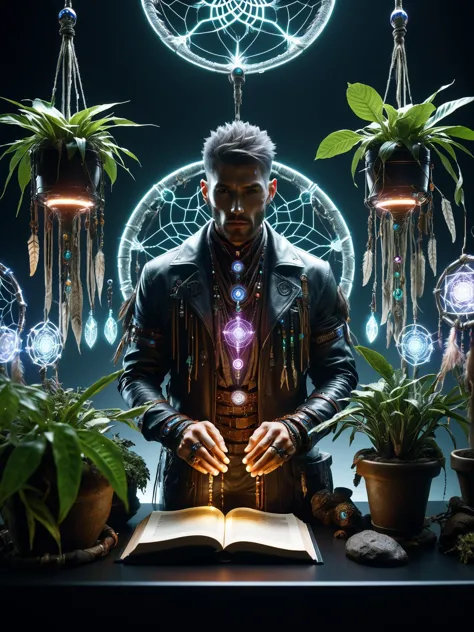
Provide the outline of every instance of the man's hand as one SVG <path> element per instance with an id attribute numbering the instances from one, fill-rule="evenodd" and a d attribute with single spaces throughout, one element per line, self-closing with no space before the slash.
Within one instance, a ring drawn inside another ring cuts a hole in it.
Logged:
<path id="1" fill-rule="evenodd" d="M 265 475 L 268 474 L 286 462 L 296 451 L 288 430 L 285 425 L 279 422 L 263 422 L 250 438 L 245 450 L 247 454 L 242 462 L 247 465 L 246 470 L 251 473 L 252 477 Z"/>
<path id="2" fill-rule="evenodd" d="M 182 435 L 176 453 L 181 458 L 187 462 L 192 467 L 203 474 L 211 474 L 216 477 L 220 472 L 226 472 L 228 469 L 226 465 L 230 462 L 226 455 L 224 454 L 227 450 L 223 438 L 216 427 L 210 421 L 200 421 L 192 424 L 188 426 Z"/>

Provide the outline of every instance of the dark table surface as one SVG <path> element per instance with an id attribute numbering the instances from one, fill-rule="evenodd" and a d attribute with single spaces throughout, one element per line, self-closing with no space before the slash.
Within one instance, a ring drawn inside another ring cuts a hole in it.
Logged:
<path id="1" fill-rule="evenodd" d="M 224 627 L 241 627 L 253 617 L 275 625 L 307 623 L 315 616 L 321 622 L 334 623 L 344 616 L 349 632 L 357 627 L 363 628 L 368 615 L 384 617 L 386 625 L 382 628 L 405 626 L 409 621 L 433 627 L 452 625 L 454 619 L 462 620 L 474 608 L 474 564 L 464 565 L 455 557 L 441 554 L 436 545 L 411 551 L 409 565 L 397 568 L 375 568 L 357 564 L 345 556 L 345 541 L 333 538 L 334 528 L 314 526 L 313 530 L 324 561 L 322 565 L 285 563 L 249 564 L 223 563 L 204 565 L 133 566 L 115 563 L 136 524 L 152 510 L 152 504 L 142 504 L 138 513 L 119 534 L 119 545 L 104 558 L 76 568 L 41 571 L 0 569 L 0 599 L 3 604 L 15 605 L 26 619 L 35 612 L 34 607 L 54 600 L 69 612 L 76 611 L 84 616 L 101 615 L 114 622 L 115 628 L 132 623 L 158 621 L 162 613 L 176 612 L 180 616 L 194 619 L 193 631 L 200 625 L 202 611 L 226 622 Z M 438 514 L 446 509 L 445 502 L 429 502 L 426 515 Z M 368 513 L 368 503 L 356 503 L 363 513 Z M 23 608 L 27 602 L 33 610 Z M 438 526 L 431 527 L 438 534 Z"/>

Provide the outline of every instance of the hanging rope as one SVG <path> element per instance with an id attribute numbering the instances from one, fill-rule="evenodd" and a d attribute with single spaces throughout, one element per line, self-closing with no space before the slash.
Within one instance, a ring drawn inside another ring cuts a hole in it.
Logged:
<path id="1" fill-rule="evenodd" d="M 61 110 L 65 117 L 69 120 L 71 116 L 71 111 L 72 93 L 75 92 L 75 102 L 76 110 L 78 112 L 81 98 L 85 109 L 87 107 L 84 94 L 74 43 L 75 32 L 74 27 L 76 23 L 77 17 L 75 12 L 72 8 L 72 0 L 66 0 L 64 9 L 59 13 L 60 33 L 62 40 L 60 51 L 58 59 L 52 93 L 51 102 L 54 106 L 58 85 L 59 76 L 61 75 Z"/>
<path id="2" fill-rule="evenodd" d="M 411 103 L 412 99 L 408 74 L 407 59 L 405 47 L 406 26 L 408 21 L 408 15 L 403 9 L 402 4 L 402 0 L 395 0 L 395 9 L 391 15 L 391 22 L 393 29 L 394 46 L 386 89 L 384 99 L 386 104 L 392 74 L 395 74 L 396 88 L 396 99 L 398 108 L 404 107 L 407 103 L 407 93 Z"/>
<path id="3" fill-rule="evenodd" d="M 235 120 L 240 120 L 240 110 L 242 103 L 242 87 L 245 82 L 245 74 L 243 69 L 239 67 L 235 67 L 229 75 L 229 81 L 233 84 L 234 88 L 234 98 L 235 116 Z"/>

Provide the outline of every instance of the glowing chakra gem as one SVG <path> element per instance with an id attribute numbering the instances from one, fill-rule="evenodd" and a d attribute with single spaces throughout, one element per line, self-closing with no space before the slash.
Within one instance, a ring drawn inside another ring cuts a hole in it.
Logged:
<path id="1" fill-rule="evenodd" d="M 65 260 L 70 260 L 72 257 L 72 252 L 70 250 L 66 250 L 63 255 Z"/>
<path id="2" fill-rule="evenodd" d="M 393 291 L 393 295 L 395 299 L 396 300 L 398 301 L 402 299 L 403 297 L 403 290 L 400 288 L 398 288 Z"/>
<path id="3" fill-rule="evenodd" d="M 233 361 L 233 368 L 236 370 L 240 370 L 242 369 L 244 364 L 242 359 L 238 358 Z"/>
<path id="4" fill-rule="evenodd" d="M 93 315 L 93 312 L 91 311 L 85 325 L 85 338 L 87 345 L 91 348 L 93 347 L 97 339 L 98 331 L 98 325 L 96 320 Z"/>
<path id="5" fill-rule="evenodd" d="M 14 359 L 15 356 L 19 350 L 20 346 L 20 340 L 16 331 L 3 325 L 0 329 L 0 363 L 7 363 Z"/>
<path id="6" fill-rule="evenodd" d="M 398 277 L 399 279 L 401 275 L 400 272 L 396 271 L 395 273 L 394 271 L 394 277 L 398 279 Z"/>
<path id="7" fill-rule="evenodd" d="M 377 337 L 379 328 L 375 317 L 373 313 L 372 313 L 366 324 L 366 334 L 368 339 L 370 343 L 373 343 Z"/>
<path id="8" fill-rule="evenodd" d="M 231 268 L 234 273 L 238 274 L 242 273 L 245 267 L 241 260 L 236 260 L 231 264 Z"/>
<path id="9" fill-rule="evenodd" d="M 394 262 L 398 264 L 400 264 L 402 261 L 402 259 L 400 255 L 396 255 L 394 258 Z"/>
<path id="10" fill-rule="evenodd" d="M 247 396 L 245 392 L 241 391 L 233 391 L 231 395 L 231 399 L 232 403 L 236 406 L 241 406 L 246 402 L 247 398 Z"/>
<path id="11" fill-rule="evenodd" d="M 397 343 L 397 349 L 401 357 L 409 364 L 413 366 L 417 366 L 425 363 L 429 361 L 434 349 L 431 335 L 427 329 L 417 324 L 405 326 L 400 333 Z"/>
<path id="12" fill-rule="evenodd" d="M 245 300 L 247 296 L 247 289 L 242 285 L 233 285 L 230 291 L 230 295 L 233 301 L 237 302 L 235 303 L 241 302 Z"/>
<path id="13" fill-rule="evenodd" d="M 117 323 L 113 317 L 112 309 L 109 310 L 109 315 L 105 324 L 104 329 L 104 334 L 109 344 L 113 345 L 116 339 L 118 331 Z"/>
<path id="14" fill-rule="evenodd" d="M 243 348 L 250 344 L 254 336 L 254 332 L 251 323 L 243 319 L 238 315 L 237 317 L 229 322 L 223 332 L 227 344 L 235 348 Z"/>

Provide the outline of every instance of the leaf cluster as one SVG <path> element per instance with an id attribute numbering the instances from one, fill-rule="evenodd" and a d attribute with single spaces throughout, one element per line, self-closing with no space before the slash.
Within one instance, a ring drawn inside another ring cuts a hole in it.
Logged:
<path id="1" fill-rule="evenodd" d="M 356 350 L 378 374 L 380 378 L 377 382 L 361 386 L 361 389 L 352 391 L 349 397 L 344 399 L 349 405 L 331 419 L 319 425 L 317 431 L 323 431 L 330 428 L 335 434 L 334 441 L 344 430 L 351 429 L 350 444 L 352 444 L 356 433 L 363 433 L 370 441 L 373 448 L 361 450 L 356 456 L 355 461 L 375 452 L 377 457 L 385 460 L 414 461 L 425 458 L 438 458 L 444 463 L 443 454 L 435 439 L 435 432 L 442 427 L 448 434 L 456 448 L 455 438 L 449 426 L 449 419 L 456 420 L 467 435 L 469 431 L 469 421 L 457 411 L 466 408 L 466 398 L 457 385 L 443 395 L 437 375 L 431 374 L 414 379 L 408 378 L 405 372 L 400 369 L 394 369 L 382 355 L 371 349 L 361 346 L 355 346 Z"/>
<path id="2" fill-rule="evenodd" d="M 137 429 L 134 420 L 148 409 L 149 404 L 124 411 L 117 409 L 98 410 L 93 407 L 90 399 L 116 380 L 123 370 L 119 370 L 98 380 L 86 389 L 65 389 L 51 381 L 37 385 L 27 385 L 14 382 L 0 373 L 0 508 L 8 510 L 6 504 L 14 495 L 18 496 L 25 508 L 31 548 L 34 540 L 37 521 L 46 528 L 61 549 L 59 526 L 66 517 L 78 495 L 83 471 L 84 463 L 91 463 L 108 481 L 127 508 L 127 482 L 122 453 L 116 443 L 103 434 L 117 422 L 124 423 L 131 428 Z M 43 472 L 48 455 L 52 455 L 55 475 L 49 482 L 51 489 L 46 494 L 31 483 L 33 476 Z M 58 515 L 53 515 L 47 500 L 54 494 L 58 497 Z"/>
<path id="3" fill-rule="evenodd" d="M 446 170 L 455 182 L 455 193 L 454 198 L 457 205 L 464 203 L 463 178 L 457 159 L 456 148 L 474 157 L 466 147 L 455 139 L 474 140 L 474 131 L 464 126 L 439 126 L 439 122 L 459 108 L 473 101 L 474 97 L 466 97 L 445 103 L 436 108 L 433 102 L 439 92 L 451 86 L 453 82 L 444 86 L 420 104 L 410 104 L 397 109 L 386 103 L 374 88 L 362 83 L 349 84 L 346 93 L 348 103 L 353 112 L 361 119 L 370 123 L 361 129 L 336 131 L 324 138 L 318 147 L 316 159 L 327 159 L 347 152 L 359 145 L 354 154 L 351 169 L 353 180 L 359 163 L 370 148 L 379 147 L 378 155 L 383 163 L 391 156 L 397 147 L 404 147 L 409 150 L 415 161 L 419 160 L 420 145 L 423 145 L 437 154 Z"/>
<path id="4" fill-rule="evenodd" d="M 150 479 L 150 472 L 143 457 L 139 455 L 133 450 L 129 449 L 135 446 L 134 442 L 128 439 L 120 438 L 118 433 L 112 436 L 112 439 L 120 449 L 122 455 L 127 481 L 129 486 L 135 486 L 143 493 L 146 491 L 147 484 Z"/>
<path id="5" fill-rule="evenodd" d="M 445 552 L 450 553 L 452 552 L 457 553 L 459 558 L 462 563 L 466 564 L 474 561 L 474 532 L 473 532 L 462 535 L 458 535 L 455 546 L 451 549 Z"/>
<path id="6" fill-rule="evenodd" d="M 60 154 L 63 148 L 67 148 L 67 154 L 70 160 L 78 150 L 84 162 L 86 149 L 92 149 L 98 153 L 105 172 L 113 185 L 117 177 L 118 165 L 131 174 L 123 159 L 123 154 L 139 163 L 138 158 L 129 150 L 118 145 L 110 130 L 120 127 L 141 127 L 147 124 L 138 124 L 124 118 L 117 117 L 110 113 L 99 119 L 93 117 L 125 102 L 97 105 L 78 111 L 68 119 L 52 103 L 39 99 L 34 99 L 31 106 L 1 97 L 4 100 L 17 106 L 18 113 L 0 115 L 0 123 L 17 126 L 29 132 L 28 136 L 2 146 L 7 148 L 0 157 L 10 156 L 9 172 L 0 200 L 16 170 L 21 193 L 17 209 L 17 215 L 21 205 L 25 190 L 31 179 L 31 170 L 30 161 L 31 153 L 45 145 L 54 146 Z"/>

